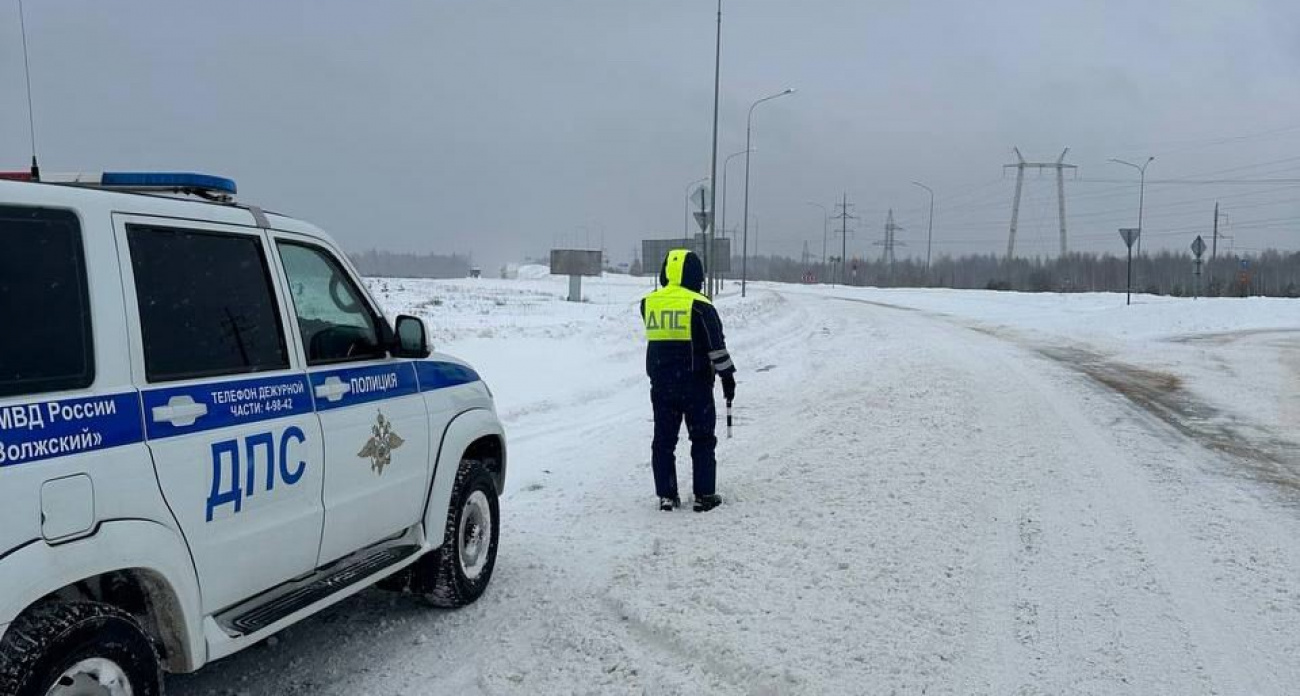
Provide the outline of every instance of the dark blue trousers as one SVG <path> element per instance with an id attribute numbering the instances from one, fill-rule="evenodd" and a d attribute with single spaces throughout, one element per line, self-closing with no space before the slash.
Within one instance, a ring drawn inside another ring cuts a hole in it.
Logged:
<path id="1" fill-rule="evenodd" d="M 655 426 L 652 447 L 652 465 L 657 495 L 664 498 L 679 498 L 675 462 L 675 450 L 678 440 L 681 423 L 685 420 L 690 440 L 693 469 L 693 493 L 697 496 L 714 494 L 716 479 L 715 437 L 716 415 L 712 381 L 688 379 L 681 383 L 669 385 L 652 384 L 651 393 Z"/>

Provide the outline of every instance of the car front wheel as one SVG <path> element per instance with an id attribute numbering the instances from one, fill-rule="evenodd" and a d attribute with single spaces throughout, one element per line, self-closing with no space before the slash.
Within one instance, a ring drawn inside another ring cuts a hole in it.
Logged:
<path id="1" fill-rule="evenodd" d="M 493 478 L 483 462 L 468 459 L 462 461 L 454 484 L 445 527 L 446 543 L 417 563 L 411 588 L 433 605 L 443 607 L 459 607 L 472 603 L 482 595 L 490 581 L 495 564 L 499 535 L 500 517 L 498 496 Z"/>

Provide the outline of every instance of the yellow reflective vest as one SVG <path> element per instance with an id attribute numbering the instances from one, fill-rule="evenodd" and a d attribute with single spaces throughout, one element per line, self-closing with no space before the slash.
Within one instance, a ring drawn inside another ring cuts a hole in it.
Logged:
<path id="1" fill-rule="evenodd" d="M 651 342 L 666 341 L 692 341 L 692 309 L 695 302 L 712 305 L 707 297 L 682 286 L 683 267 L 689 251 L 684 249 L 670 251 L 665 263 L 666 286 L 657 290 L 646 297 L 643 306 L 643 317 L 647 340 Z"/>

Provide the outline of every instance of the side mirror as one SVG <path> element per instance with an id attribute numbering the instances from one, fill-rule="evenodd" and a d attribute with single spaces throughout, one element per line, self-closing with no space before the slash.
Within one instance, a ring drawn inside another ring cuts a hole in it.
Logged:
<path id="1" fill-rule="evenodd" d="M 396 320 L 392 353 L 394 357 L 403 358 L 427 358 L 431 352 L 428 346 L 426 330 L 422 320 L 416 317 L 408 315 L 399 315 Z"/>

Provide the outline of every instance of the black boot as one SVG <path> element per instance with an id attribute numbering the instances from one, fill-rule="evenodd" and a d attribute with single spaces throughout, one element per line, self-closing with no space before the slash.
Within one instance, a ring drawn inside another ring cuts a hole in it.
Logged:
<path id="1" fill-rule="evenodd" d="M 693 508 L 695 512 L 707 512 L 717 507 L 722 504 L 722 498 L 718 495 L 714 494 L 696 496 Z"/>
<path id="2" fill-rule="evenodd" d="M 660 497 L 659 500 L 659 507 L 660 511 L 670 512 L 680 507 L 680 502 L 679 498 Z"/>

